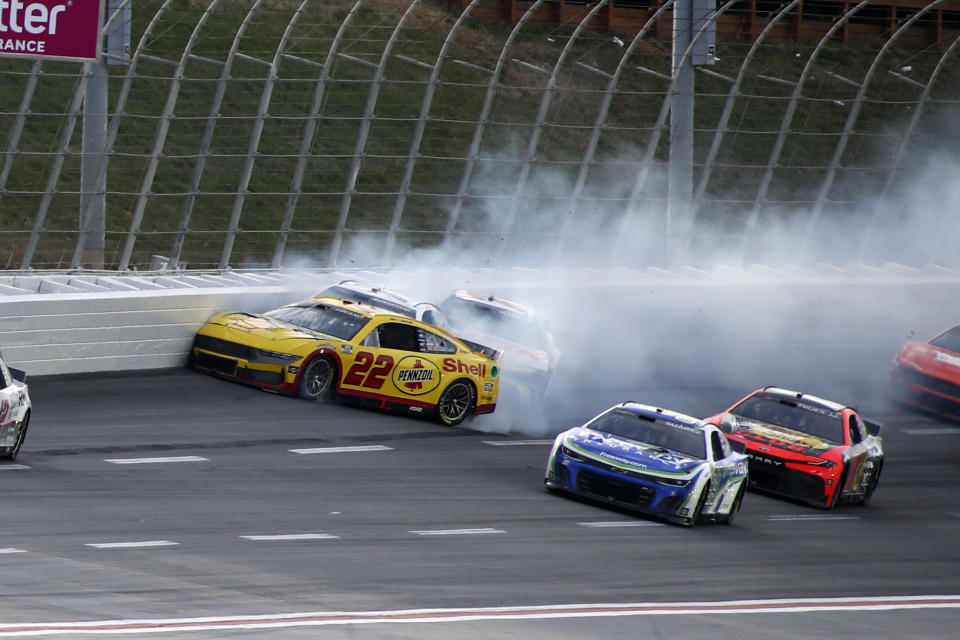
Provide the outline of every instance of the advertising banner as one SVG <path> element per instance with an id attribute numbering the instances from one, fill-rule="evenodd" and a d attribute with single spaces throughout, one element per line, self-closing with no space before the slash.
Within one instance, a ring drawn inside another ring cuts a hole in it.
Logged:
<path id="1" fill-rule="evenodd" d="M 103 21 L 103 0 L 0 0 L 0 56 L 8 56 L 86 61 L 98 60 L 101 52 L 101 32 Z"/>

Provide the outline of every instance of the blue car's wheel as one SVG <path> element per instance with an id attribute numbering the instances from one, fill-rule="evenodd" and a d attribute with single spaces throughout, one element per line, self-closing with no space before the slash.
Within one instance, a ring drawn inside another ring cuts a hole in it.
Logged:
<path id="1" fill-rule="evenodd" d="M 742 482 L 732 504 L 729 512 L 722 520 L 723 524 L 729 525 L 733 524 L 736 515 L 740 508 L 743 498 L 745 492 L 746 482 Z"/>
<path id="2" fill-rule="evenodd" d="M 709 482 L 701 492 L 695 508 L 688 519 L 684 523 L 686 526 L 691 527 L 695 526 L 700 519 L 710 488 Z"/>

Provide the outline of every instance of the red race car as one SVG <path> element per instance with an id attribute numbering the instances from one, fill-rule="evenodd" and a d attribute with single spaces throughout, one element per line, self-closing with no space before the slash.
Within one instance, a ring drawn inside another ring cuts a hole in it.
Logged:
<path id="1" fill-rule="evenodd" d="M 721 427 L 729 439 L 744 444 L 748 458 L 750 487 L 824 508 L 831 508 L 842 503 L 867 504 L 878 484 L 884 457 L 879 424 L 866 420 L 853 408 L 810 395 L 773 387 L 767 387 L 753 392 L 724 412 L 705 420 Z"/>
<path id="2" fill-rule="evenodd" d="M 921 409 L 933 412 L 955 420 L 960 420 L 960 324 L 943 332 L 926 342 L 908 341 L 894 357 L 887 384 L 888 393 L 896 401 Z"/>

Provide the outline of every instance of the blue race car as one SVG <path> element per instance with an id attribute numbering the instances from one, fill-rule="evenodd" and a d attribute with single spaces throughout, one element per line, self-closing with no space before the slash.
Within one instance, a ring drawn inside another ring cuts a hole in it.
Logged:
<path id="1" fill-rule="evenodd" d="M 556 437 L 547 465 L 544 483 L 549 490 L 561 490 L 657 516 L 682 525 L 693 526 L 699 521 L 711 520 L 731 524 L 740 506 L 747 484 L 748 468 L 742 445 L 732 443 L 719 428 L 694 417 L 635 402 L 624 402 L 608 409 L 582 426 L 562 432 Z"/>

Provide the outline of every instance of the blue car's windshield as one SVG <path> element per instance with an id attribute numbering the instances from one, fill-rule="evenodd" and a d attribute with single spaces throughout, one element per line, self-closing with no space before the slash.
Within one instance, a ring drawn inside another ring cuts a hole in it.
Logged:
<path id="1" fill-rule="evenodd" d="M 268 312 L 263 315 L 294 325 L 344 340 L 350 340 L 369 322 L 368 318 L 361 314 L 348 310 L 326 305 L 312 301 L 307 301 L 290 305 Z"/>
<path id="2" fill-rule="evenodd" d="M 706 444 L 704 434 L 700 429 L 668 420 L 666 416 L 662 418 L 654 419 L 626 410 L 614 409 L 599 416 L 584 426 L 590 429 L 655 447 L 659 447 L 697 459 L 706 459 Z"/>

